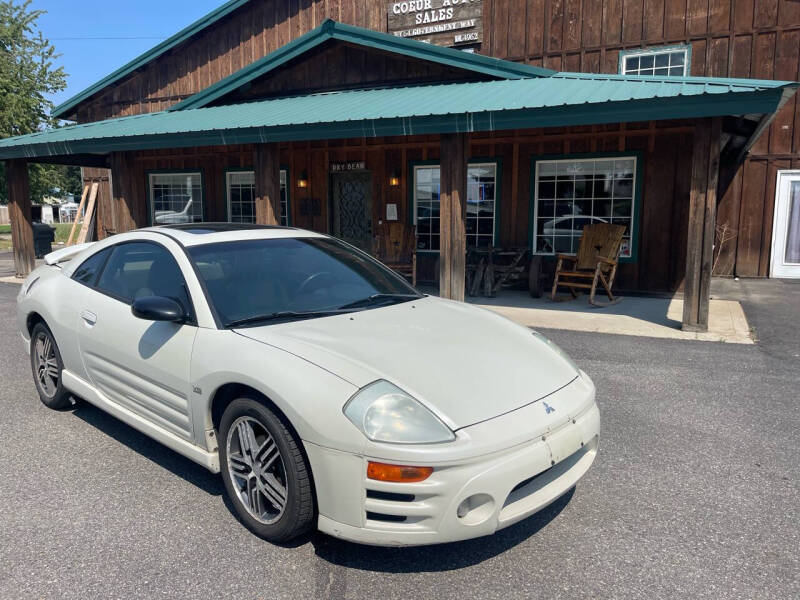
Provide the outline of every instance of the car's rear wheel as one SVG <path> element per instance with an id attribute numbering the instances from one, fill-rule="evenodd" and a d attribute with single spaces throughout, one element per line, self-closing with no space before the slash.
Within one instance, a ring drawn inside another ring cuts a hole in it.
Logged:
<path id="1" fill-rule="evenodd" d="M 227 493 L 241 521 L 252 531 L 261 537 L 273 542 L 285 542 L 309 530 L 314 522 L 314 501 L 310 470 L 299 441 L 280 417 L 261 402 L 250 398 L 241 398 L 233 401 L 222 414 L 219 431 L 221 472 Z"/>
<path id="2" fill-rule="evenodd" d="M 70 407 L 72 403 L 69 392 L 63 387 L 62 378 L 63 364 L 59 350 L 51 331 L 44 323 L 37 323 L 31 333 L 30 357 L 34 380 L 42 403 L 52 409 L 60 410 Z"/>

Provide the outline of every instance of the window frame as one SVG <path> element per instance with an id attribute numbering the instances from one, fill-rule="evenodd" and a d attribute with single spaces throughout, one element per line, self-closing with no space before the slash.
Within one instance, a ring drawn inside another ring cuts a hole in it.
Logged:
<path id="1" fill-rule="evenodd" d="M 145 181 L 147 192 L 146 197 L 147 221 L 150 226 L 157 226 L 154 222 L 152 178 L 153 175 L 183 175 L 198 174 L 200 177 L 200 188 L 202 196 L 201 204 L 202 214 L 201 223 L 208 220 L 206 199 L 205 180 L 205 173 L 202 167 L 195 168 L 175 169 L 159 169 L 149 170 L 145 172 Z"/>
<path id="2" fill-rule="evenodd" d="M 643 152 L 639 150 L 632 150 L 621 152 L 607 152 L 543 155 L 531 157 L 528 238 L 528 246 L 533 256 L 538 256 L 550 260 L 555 260 L 556 252 L 550 253 L 540 253 L 536 251 L 536 224 L 538 216 L 538 187 L 537 183 L 538 163 L 548 161 L 567 161 L 596 160 L 624 158 L 635 158 L 633 194 L 630 239 L 631 253 L 629 257 L 619 256 L 619 263 L 637 263 L 640 243 L 641 217 L 643 166 Z"/>
<path id="3" fill-rule="evenodd" d="M 492 246 L 496 247 L 501 234 L 500 225 L 502 194 L 502 185 L 503 163 L 502 157 L 496 156 L 479 156 L 468 159 L 467 168 L 471 166 L 491 165 L 495 166 L 495 174 L 494 225 L 492 235 Z M 441 170 L 441 160 L 412 160 L 408 162 L 408 171 L 409 172 L 407 196 L 407 222 L 417 228 L 416 171 L 419 167 L 429 167 L 438 166 Z M 430 249 L 417 249 L 417 253 L 439 254 L 440 250 Z"/>
<path id="4" fill-rule="evenodd" d="M 692 44 L 676 44 L 674 45 L 632 49 L 628 50 L 621 50 L 619 54 L 618 65 L 618 74 L 647 77 L 689 77 L 691 69 L 692 49 Z M 685 55 L 684 70 L 684 74 L 680 76 L 672 75 L 641 75 L 637 73 L 625 73 L 625 60 L 630 57 L 656 55 L 666 53 L 676 52 L 678 51 L 684 51 Z"/>
<path id="5" fill-rule="evenodd" d="M 70 276 L 76 283 L 88 287 L 92 290 L 130 307 L 133 302 L 119 296 L 107 290 L 102 289 L 98 287 L 98 283 L 104 272 L 112 255 L 117 248 L 134 243 L 147 243 L 159 246 L 172 257 L 182 277 L 189 303 L 187 310 L 187 319 L 181 324 L 188 325 L 197 326 L 196 311 L 194 305 L 195 303 L 188 285 L 185 274 L 174 254 L 168 247 L 160 242 L 150 239 L 131 239 L 112 244 L 98 251 L 98 253 L 107 250 L 111 251 L 106 258 L 102 267 L 98 272 L 93 283 L 91 285 L 75 280 Z M 89 260 L 96 253 L 86 259 Z"/>
<path id="6" fill-rule="evenodd" d="M 225 199 L 225 222 L 231 222 L 231 206 L 230 189 L 228 183 L 230 174 L 235 173 L 255 172 L 254 167 L 249 167 L 228 167 L 223 170 L 222 187 L 223 185 L 223 196 Z M 280 164 L 278 170 L 286 173 L 286 223 L 279 225 L 287 227 L 292 227 L 292 222 L 290 172 L 288 165 Z"/>

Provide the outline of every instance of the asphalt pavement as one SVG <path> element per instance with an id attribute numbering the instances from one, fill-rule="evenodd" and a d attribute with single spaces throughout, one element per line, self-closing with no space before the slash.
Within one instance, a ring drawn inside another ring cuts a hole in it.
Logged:
<path id="1" fill-rule="evenodd" d="M 744 308 L 760 342 L 752 346 L 546 330 L 595 380 L 602 417 L 601 449 L 593 468 L 574 491 L 546 510 L 491 537 L 435 547 L 388 549 L 359 546 L 314 533 L 287 547 L 274 546 L 252 535 L 235 520 L 224 500 L 221 479 L 84 402 L 69 412 L 52 412 L 39 403 L 14 322 L 16 286 L 0 285 L 0 598 L 437 598 L 768 598 L 800 598 L 800 462 L 796 459 L 800 440 L 800 284 L 750 293 Z"/>

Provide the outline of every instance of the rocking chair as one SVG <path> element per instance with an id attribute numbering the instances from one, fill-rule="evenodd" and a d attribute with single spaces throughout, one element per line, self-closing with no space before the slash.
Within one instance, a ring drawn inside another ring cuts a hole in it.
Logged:
<path id="1" fill-rule="evenodd" d="M 611 291 L 616 273 L 623 235 L 625 231 L 625 226 L 605 223 L 597 223 L 584 227 L 577 255 L 557 254 L 557 263 L 551 297 L 555 301 L 558 286 L 568 287 L 573 299 L 578 297 L 577 289 L 589 289 L 589 303 L 594 306 L 607 306 L 618 302 L 622 299 L 614 296 Z M 609 298 L 609 302 L 599 302 L 594 299 L 598 281 Z M 564 263 L 571 263 L 571 269 L 566 269 Z"/>
<path id="2" fill-rule="evenodd" d="M 416 286 L 416 248 L 417 244 L 415 227 L 401 222 L 385 223 L 378 227 L 373 238 L 373 255 L 384 264 L 396 272 L 410 279 L 412 286 Z"/>

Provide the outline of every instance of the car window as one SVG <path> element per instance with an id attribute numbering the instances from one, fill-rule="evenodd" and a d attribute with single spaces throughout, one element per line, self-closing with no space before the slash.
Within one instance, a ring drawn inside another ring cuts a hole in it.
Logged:
<path id="1" fill-rule="evenodd" d="M 148 242 L 133 242 L 116 245 L 103 271 L 97 284 L 98 289 L 126 303 L 131 303 L 138 298 L 148 296 L 162 296 L 171 298 L 179 302 L 188 313 L 191 307 L 185 282 L 179 267 L 170 252 L 159 244 Z"/>
<path id="2" fill-rule="evenodd" d="M 94 254 L 84 261 L 73 273 L 72 278 L 77 281 L 86 285 L 92 286 L 95 282 L 98 274 L 102 269 L 111 252 L 109 247 Z"/>
<path id="3" fill-rule="evenodd" d="M 334 310 L 374 295 L 403 295 L 417 297 L 417 293 L 403 278 L 363 253 L 337 240 L 322 238 L 283 238 L 214 243 L 189 247 L 189 252 L 205 285 L 209 298 L 223 323 L 286 311 L 296 312 Z"/>

